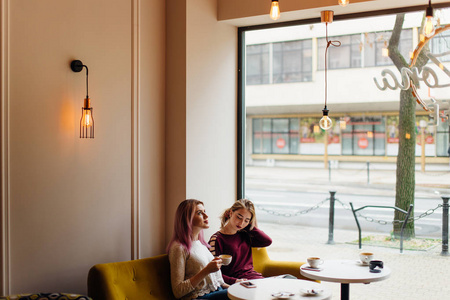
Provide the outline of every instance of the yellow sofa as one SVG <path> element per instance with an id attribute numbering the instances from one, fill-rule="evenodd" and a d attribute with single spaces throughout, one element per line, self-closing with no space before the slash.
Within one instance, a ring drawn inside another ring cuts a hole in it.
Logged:
<path id="1" fill-rule="evenodd" d="M 168 256 L 166 254 L 153 257 L 130 261 L 101 264 L 96 265 L 91 268 L 88 275 L 88 295 L 94 300 L 169 300 L 175 299 L 172 293 L 170 277 L 170 267 Z M 303 262 L 274 261 L 269 258 L 266 248 L 254 248 L 252 253 L 255 270 L 267 277 L 285 274 L 290 274 L 302 279 L 308 279 L 301 276 L 299 269 Z"/>

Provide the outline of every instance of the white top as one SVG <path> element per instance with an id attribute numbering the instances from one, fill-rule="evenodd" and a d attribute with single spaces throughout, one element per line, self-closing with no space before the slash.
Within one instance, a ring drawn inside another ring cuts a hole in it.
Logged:
<path id="1" fill-rule="evenodd" d="M 368 265 L 362 265 L 359 261 L 347 260 L 325 260 L 324 263 L 319 266 L 320 271 L 316 271 L 304 269 L 309 267 L 309 265 L 305 264 L 301 266 L 300 271 L 302 275 L 311 279 L 343 283 L 367 283 L 379 281 L 386 279 L 390 276 L 391 270 L 386 266 L 382 269 L 376 268 L 382 271 L 379 273 L 370 273 Z"/>
<path id="2" fill-rule="evenodd" d="M 209 274 L 195 287 L 193 287 L 189 279 L 195 275 L 207 265 L 214 258 L 206 246 L 205 246 L 198 240 L 192 243 L 190 253 L 187 253 L 185 249 L 179 243 L 175 242 L 171 247 L 169 251 L 169 255 L 172 289 L 176 298 L 187 299 L 194 299 L 198 297 L 209 293 L 216 290 L 220 286 L 224 284 L 223 278 L 220 270 Z"/>
<path id="3" fill-rule="evenodd" d="M 306 280 L 290 279 L 272 277 L 272 278 L 257 279 L 249 281 L 255 284 L 256 288 L 247 288 L 238 283 L 231 285 L 228 289 L 228 297 L 233 300 L 263 300 L 286 299 L 292 300 L 299 299 L 309 299 L 320 300 L 331 299 L 331 291 L 327 289 L 322 285 L 316 282 Z M 276 298 L 271 295 L 281 292 L 285 292 L 294 294 L 294 296 L 287 298 Z M 317 291 L 323 290 L 317 295 L 307 295 L 304 291 L 313 289 Z"/>

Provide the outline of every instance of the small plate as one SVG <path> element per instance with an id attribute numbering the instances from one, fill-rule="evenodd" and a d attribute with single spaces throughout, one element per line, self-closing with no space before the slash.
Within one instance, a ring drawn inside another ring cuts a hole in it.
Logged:
<path id="1" fill-rule="evenodd" d="M 295 294 L 290 292 L 276 292 L 278 293 L 273 293 L 272 296 L 277 299 L 289 299 L 294 296 L 295 296 Z"/>
<path id="2" fill-rule="evenodd" d="M 323 289 L 308 289 L 304 288 L 300 290 L 301 293 L 305 295 L 318 295 L 322 293 L 323 291 Z"/>

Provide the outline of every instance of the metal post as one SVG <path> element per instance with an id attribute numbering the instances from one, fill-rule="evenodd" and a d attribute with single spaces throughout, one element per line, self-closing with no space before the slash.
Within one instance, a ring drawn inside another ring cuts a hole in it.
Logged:
<path id="1" fill-rule="evenodd" d="M 448 229 L 449 231 L 449 201 L 450 195 L 445 195 L 447 196 L 440 196 L 443 200 L 443 211 L 442 238 L 442 250 L 441 255 L 446 256 L 450 255 L 449 254 L 448 247 L 448 242 L 449 234 Z"/>
<path id="2" fill-rule="evenodd" d="M 367 183 L 369 186 L 370 182 L 370 163 L 371 162 L 367 161 Z"/>
<path id="3" fill-rule="evenodd" d="M 331 182 L 331 165 L 329 160 L 328 164 L 329 176 L 329 182 Z"/>
<path id="4" fill-rule="evenodd" d="M 329 217 L 329 231 L 327 244 L 334 244 L 334 221 L 335 201 L 335 195 L 336 191 L 329 191 L 330 195 Z"/>

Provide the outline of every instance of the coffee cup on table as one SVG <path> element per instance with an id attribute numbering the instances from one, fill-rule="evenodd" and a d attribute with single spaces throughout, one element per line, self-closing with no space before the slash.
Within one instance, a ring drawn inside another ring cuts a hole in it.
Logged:
<path id="1" fill-rule="evenodd" d="M 306 259 L 308 260 L 307 261 L 310 267 L 314 268 L 318 268 L 321 263 L 322 265 L 323 261 L 323 260 L 318 257 L 310 257 Z"/>
<path id="2" fill-rule="evenodd" d="M 373 258 L 374 254 L 370 252 L 362 252 L 361 254 L 360 252 L 359 258 L 360 256 L 360 260 L 363 265 L 369 265 L 369 263 Z"/>
<path id="3" fill-rule="evenodd" d="M 232 260 L 232 256 L 231 255 L 223 254 L 218 256 L 222 259 L 222 263 L 225 267 L 226 266 L 230 264 Z"/>

